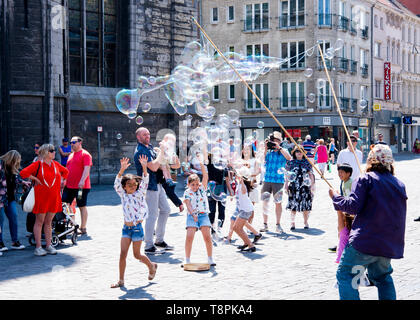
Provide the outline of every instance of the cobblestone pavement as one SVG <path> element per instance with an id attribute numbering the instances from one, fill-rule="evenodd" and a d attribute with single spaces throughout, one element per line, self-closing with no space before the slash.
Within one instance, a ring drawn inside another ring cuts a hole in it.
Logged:
<path id="1" fill-rule="evenodd" d="M 121 204 L 111 185 L 94 186 L 88 200 L 89 207 L 88 236 L 79 237 L 78 245 L 73 246 L 69 239 L 60 245 L 56 256 L 36 257 L 27 243 L 24 212 L 19 213 L 20 241 L 28 246 L 22 251 L 7 251 L 0 258 L 0 299 L 150 299 L 154 300 L 169 299 L 215 299 L 308 299 L 313 300 L 338 299 L 338 290 L 334 288 L 336 267 L 335 255 L 326 250 L 337 243 L 336 216 L 328 196 L 327 186 L 322 180 L 317 180 L 317 189 L 312 212 L 309 220 L 310 230 L 304 230 L 302 215 L 297 215 L 295 232 L 289 231 L 290 214 L 283 209 L 282 226 L 286 233 L 280 236 L 274 232 L 275 222 L 274 214 L 269 217 L 269 230 L 257 246 L 256 253 L 240 254 L 234 245 L 218 244 L 214 249 L 214 256 L 217 266 L 206 272 L 186 272 L 180 267 L 184 254 L 185 228 L 185 213 L 180 213 L 171 203 L 172 213 L 168 221 L 165 240 L 176 249 L 163 255 L 150 257 L 160 265 L 156 277 L 151 283 L 147 279 L 147 267 L 135 260 L 130 251 L 127 261 L 125 288 L 110 290 L 110 284 L 118 279 L 118 266 L 122 220 Z M 420 192 L 420 157 L 404 155 L 398 158 L 396 174 L 406 185 L 409 199 L 407 216 L 405 258 L 400 260 L 393 260 L 393 275 L 398 299 L 420 299 L 420 280 L 418 276 L 420 263 L 420 223 L 412 220 L 420 214 L 420 205 L 417 199 Z M 197 233 L 193 247 L 192 262 L 206 262 L 206 253 L 201 234 Z M 377 292 L 375 287 L 360 288 L 361 299 L 377 299 Z M 262 223 L 261 204 L 257 204 L 254 225 L 259 228 Z M 334 167 L 333 173 L 327 175 L 333 185 L 338 187 L 339 181 Z M 4 224 L 6 245 L 10 245 L 7 217 Z M 228 200 L 226 216 L 230 217 L 234 203 Z M 223 233 L 228 233 L 229 223 L 228 219 L 223 227 Z M 238 238 L 235 245 L 242 243 Z"/>

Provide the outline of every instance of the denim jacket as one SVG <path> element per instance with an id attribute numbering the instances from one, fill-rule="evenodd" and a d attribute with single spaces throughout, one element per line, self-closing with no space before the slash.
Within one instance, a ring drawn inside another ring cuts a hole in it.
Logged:
<path id="1" fill-rule="evenodd" d="M 7 184 L 5 168 L 4 163 L 1 159 L 0 162 L 0 208 L 7 206 L 8 206 L 7 191 Z M 19 187 L 23 186 L 22 181 L 23 181 L 19 174 L 15 174 L 17 175 L 14 175 L 16 180 L 16 188 L 14 191 L 16 199 L 17 198 L 17 194 L 22 193 Z"/>

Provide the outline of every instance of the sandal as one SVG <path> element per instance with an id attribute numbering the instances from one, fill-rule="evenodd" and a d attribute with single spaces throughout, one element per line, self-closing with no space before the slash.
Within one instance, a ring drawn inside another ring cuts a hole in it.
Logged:
<path id="1" fill-rule="evenodd" d="M 79 234 L 77 235 L 83 235 L 87 234 L 87 229 L 85 228 L 80 228 L 77 233 Z"/>
<path id="2" fill-rule="evenodd" d="M 157 269 L 158 265 L 156 263 L 152 264 L 154 265 L 154 272 L 150 273 L 149 271 L 148 280 L 150 280 L 150 281 L 154 279 Z"/>
<path id="3" fill-rule="evenodd" d="M 120 280 L 116 283 L 111 285 L 111 288 L 115 288 L 124 287 L 124 282 Z"/>

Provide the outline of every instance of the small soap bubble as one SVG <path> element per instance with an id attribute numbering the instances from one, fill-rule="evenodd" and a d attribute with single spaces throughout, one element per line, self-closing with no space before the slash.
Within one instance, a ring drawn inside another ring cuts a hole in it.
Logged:
<path id="1" fill-rule="evenodd" d="M 124 89 L 120 91 L 119 91 L 116 96 L 116 105 L 119 111 L 123 113 L 124 114 L 128 115 L 132 113 L 137 112 L 138 105 L 140 100 L 140 96 L 138 93 L 137 89 L 131 90 Z"/>
<path id="2" fill-rule="evenodd" d="M 145 112 L 149 112 L 151 109 L 151 104 L 149 103 L 145 103 L 142 108 L 142 111 Z"/>
<path id="3" fill-rule="evenodd" d="M 313 69 L 311 68 L 306 68 L 304 72 L 304 76 L 308 78 L 310 78 L 313 74 Z"/>
<path id="4" fill-rule="evenodd" d="M 235 109 L 230 109 L 232 110 L 229 110 L 227 114 L 233 122 L 234 121 L 235 121 L 239 119 L 240 115 L 239 111 Z"/>
<path id="5" fill-rule="evenodd" d="M 264 128 L 264 122 L 262 121 L 258 121 L 257 123 L 257 127 L 260 129 Z"/>
<path id="6" fill-rule="evenodd" d="M 147 80 L 150 85 L 155 85 L 156 83 L 156 78 L 154 76 L 150 76 Z"/>
<path id="7" fill-rule="evenodd" d="M 140 116 L 136 117 L 136 121 L 135 119 L 137 125 L 139 125 L 143 124 L 144 120 L 142 116 Z"/>
<path id="8" fill-rule="evenodd" d="M 344 41 L 343 40 L 339 38 L 340 39 L 337 39 L 334 46 L 334 50 L 337 51 L 341 50 L 342 49 L 344 45 Z"/>
<path id="9" fill-rule="evenodd" d="M 133 112 L 127 115 L 129 119 L 134 119 L 137 115 L 137 113 L 135 112 Z"/>
<path id="10" fill-rule="evenodd" d="M 326 84 L 326 80 L 324 79 L 317 79 L 316 86 L 318 90 L 323 90 L 325 88 Z"/>
<path id="11" fill-rule="evenodd" d="M 363 108 L 367 107 L 367 100 L 363 99 L 361 99 L 360 102 L 360 107 Z"/>
<path id="12" fill-rule="evenodd" d="M 116 136 L 116 139 L 120 140 L 122 138 L 122 134 L 120 133 L 119 132 Z"/>
<path id="13" fill-rule="evenodd" d="M 263 194 L 262 192 L 261 199 L 263 201 L 268 201 L 270 199 L 271 193 L 269 192 L 264 192 Z"/>
<path id="14" fill-rule="evenodd" d="M 314 52 L 315 47 L 313 47 L 309 49 L 306 51 L 306 56 L 311 57 Z"/>
<path id="15" fill-rule="evenodd" d="M 308 102 L 313 103 L 314 103 L 316 99 L 316 95 L 314 93 L 310 93 L 307 98 Z"/>

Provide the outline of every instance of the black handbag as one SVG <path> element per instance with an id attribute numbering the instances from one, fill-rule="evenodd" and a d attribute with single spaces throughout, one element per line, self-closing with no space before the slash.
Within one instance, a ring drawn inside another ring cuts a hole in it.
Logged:
<path id="1" fill-rule="evenodd" d="M 23 210 L 23 205 L 26 199 L 29 194 L 29 193 L 34 186 L 31 186 L 27 191 L 23 193 L 19 200 L 20 205 L 21 204 Z M 35 177 L 37 177 L 40 167 L 41 164 L 39 164 Z"/>

